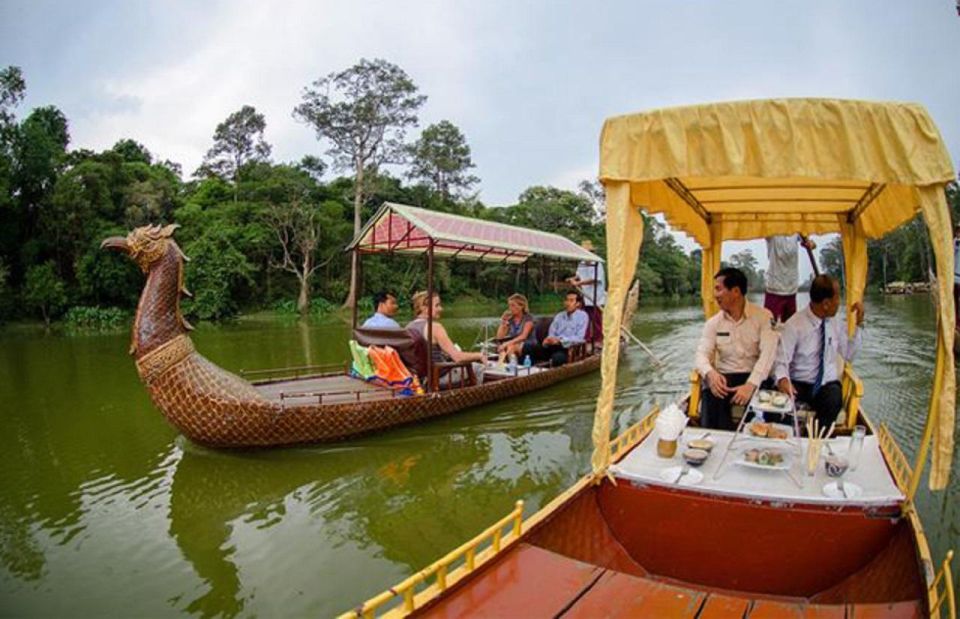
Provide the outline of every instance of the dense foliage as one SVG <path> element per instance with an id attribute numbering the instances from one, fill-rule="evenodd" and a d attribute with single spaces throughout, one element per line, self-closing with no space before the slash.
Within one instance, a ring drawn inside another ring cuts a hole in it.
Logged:
<path id="1" fill-rule="evenodd" d="M 576 241 L 589 238 L 604 255 L 603 188 L 585 180 L 577 191 L 531 185 L 513 205 L 491 209 L 469 193 L 477 182 L 466 136 L 449 120 L 426 128 L 416 140 L 405 142 L 405 131 L 417 126 L 416 111 L 425 99 L 407 75 L 389 62 L 364 60 L 354 67 L 322 78 L 304 91 L 303 102 L 294 111 L 328 147 L 329 166 L 347 175 L 326 179 L 327 163 L 310 153 L 297 162 L 273 162 L 263 135 L 268 119 L 248 105 L 231 114 L 215 128 L 205 162 L 192 178 L 184 179 L 179 164 L 158 160 L 145 145 L 126 137 L 102 152 L 70 148 L 70 122 L 57 107 L 43 106 L 19 115 L 27 83 L 18 67 L 0 69 L 0 320 L 22 319 L 63 320 L 77 328 L 109 326 L 121 322 L 134 310 L 144 277 L 129 259 L 99 249 L 100 240 L 145 224 L 178 222 L 177 241 L 191 259 L 186 268 L 186 286 L 195 296 L 184 301 L 184 313 L 196 320 L 220 320 L 244 311 L 266 308 L 330 314 L 349 294 L 351 264 L 343 248 L 352 237 L 358 220 L 364 223 L 385 200 L 558 233 Z M 517 269 L 497 264 L 441 262 L 435 271 L 439 289 L 448 297 L 501 298 L 519 289 L 535 297 L 555 291 L 573 267 L 546 261 L 530 261 L 525 281 Z M 645 295 L 698 294 L 700 253 L 686 254 L 658 219 L 648 218 L 637 274 Z M 925 279 L 931 260 L 925 227 L 915 222 L 870 247 L 870 282 Z M 363 291 L 387 285 L 404 297 L 426 285 L 423 260 L 379 255 L 363 260 Z M 746 269 L 754 288 L 763 283 L 756 259 L 747 250 L 729 261 Z M 830 244 L 822 250 L 825 269 L 833 271 L 842 266 L 842 251 Z M 351 150 L 351 136 L 364 135 L 361 127 L 372 128 L 374 143 Z M 958 191 L 954 185 L 947 190 L 954 212 L 958 207 Z"/>

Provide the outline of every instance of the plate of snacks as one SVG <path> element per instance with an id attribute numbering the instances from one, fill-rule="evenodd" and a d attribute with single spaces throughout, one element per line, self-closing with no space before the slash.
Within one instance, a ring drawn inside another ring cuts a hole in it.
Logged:
<path id="1" fill-rule="evenodd" d="M 770 423 L 758 421 L 754 421 L 747 425 L 750 436 L 757 438 L 784 440 L 792 435 L 791 427 L 780 424 Z"/>
<path id="2" fill-rule="evenodd" d="M 789 396 L 779 391 L 773 390 L 759 389 L 751 401 L 751 407 L 764 412 L 783 413 L 792 411 L 792 404 Z"/>
<path id="3" fill-rule="evenodd" d="M 770 448 L 752 448 L 744 451 L 740 459 L 735 460 L 736 464 L 750 468 L 755 468 L 769 470 L 786 470 L 790 468 L 790 463 L 786 453 L 782 450 Z"/>

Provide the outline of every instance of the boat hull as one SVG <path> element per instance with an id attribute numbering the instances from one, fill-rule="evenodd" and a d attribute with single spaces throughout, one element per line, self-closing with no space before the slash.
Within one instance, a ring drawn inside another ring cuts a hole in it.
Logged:
<path id="1" fill-rule="evenodd" d="M 220 448 L 251 448 L 334 441 L 421 421 L 535 391 L 599 369 L 600 355 L 595 355 L 545 372 L 418 396 L 323 404 L 290 404 L 263 398 L 250 384 L 212 364 L 193 350 L 180 361 L 157 376 L 147 377 L 141 372 L 153 401 L 169 422 L 190 440 L 202 445 Z"/>

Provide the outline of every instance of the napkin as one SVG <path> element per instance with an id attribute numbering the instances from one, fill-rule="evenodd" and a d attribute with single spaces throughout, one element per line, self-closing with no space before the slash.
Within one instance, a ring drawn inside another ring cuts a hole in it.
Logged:
<path id="1" fill-rule="evenodd" d="M 663 440 L 677 440 L 681 432 L 688 422 L 688 418 L 675 404 L 671 404 L 660 412 L 655 422 L 655 427 L 659 438 Z"/>

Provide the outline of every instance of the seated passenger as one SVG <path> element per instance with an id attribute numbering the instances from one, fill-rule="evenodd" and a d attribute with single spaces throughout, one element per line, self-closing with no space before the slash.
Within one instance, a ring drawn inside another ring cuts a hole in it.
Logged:
<path id="1" fill-rule="evenodd" d="M 782 327 L 774 373 L 779 390 L 811 406 L 821 427 L 827 427 L 835 421 L 842 406 L 842 390 L 839 375 L 838 357 L 851 362 L 862 345 L 863 304 L 859 302 L 853 304 L 852 308 L 856 316 L 856 329 L 853 338 L 848 338 L 843 320 L 835 319 L 840 303 L 839 287 L 836 280 L 825 274 L 815 278 L 811 284 L 809 306 L 794 315 Z"/>
<path id="2" fill-rule="evenodd" d="M 398 309 L 397 300 L 395 294 L 389 291 L 379 291 L 372 296 L 375 313 L 362 324 L 362 328 L 400 328 L 400 326 L 393 318 Z"/>
<path id="3" fill-rule="evenodd" d="M 553 367 L 564 365 L 569 359 L 568 349 L 575 345 L 584 343 L 589 319 L 587 313 L 582 309 L 583 299 L 581 294 L 576 291 L 568 291 L 564 299 L 564 310 L 556 315 L 550 325 L 547 337 L 539 344 L 528 343 L 523 345 L 522 356 L 528 355 L 535 361 L 549 360 Z"/>
<path id="4" fill-rule="evenodd" d="M 714 281 L 714 296 L 721 310 L 706 322 L 695 356 L 695 368 L 704 380 L 702 404 L 701 426 L 706 428 L 735 429 L 731 414 L 731 404 L 746 405 L 755 391 L 768 376 L 776 356 L 777 336 L 771 326 L 771 312 L 746 300 L 747 280 L 743 272 L 735 268 L 725 268 L 716 273 Z"/>
<path id="5" fill-rule="evenodd" d="M 431 354 L 434 361 L 441 362 L 453 361 L 459 363 L 467 361 L 483 361 L 483 355 L 479 352 L 463 352 L 453 343 L 443 325 L 439 322 L 443 309 L 439 295 L 434 292 L 432 302 L 432 326 L 433 348 Z M 414 294 L 412 301 L 415 318 L 407 325 L 407 329 L 413 329 L 421 333 L 424 339 L 428 339 L 428 294 L 425 290 Z"/>
<path id="6" fill-rule="evenodd" d="M 508 299 L 508 310 L 501 316 L 501 322 L 496 335 L 497 340 L 504 340 L 498 346 L 498 352 L 520 355 L 524 344 L 534 345 L 537 343 L 533 317 L 528 310 L 528 302 L 525 296 L 521 294 L 512 294 Z"/>

